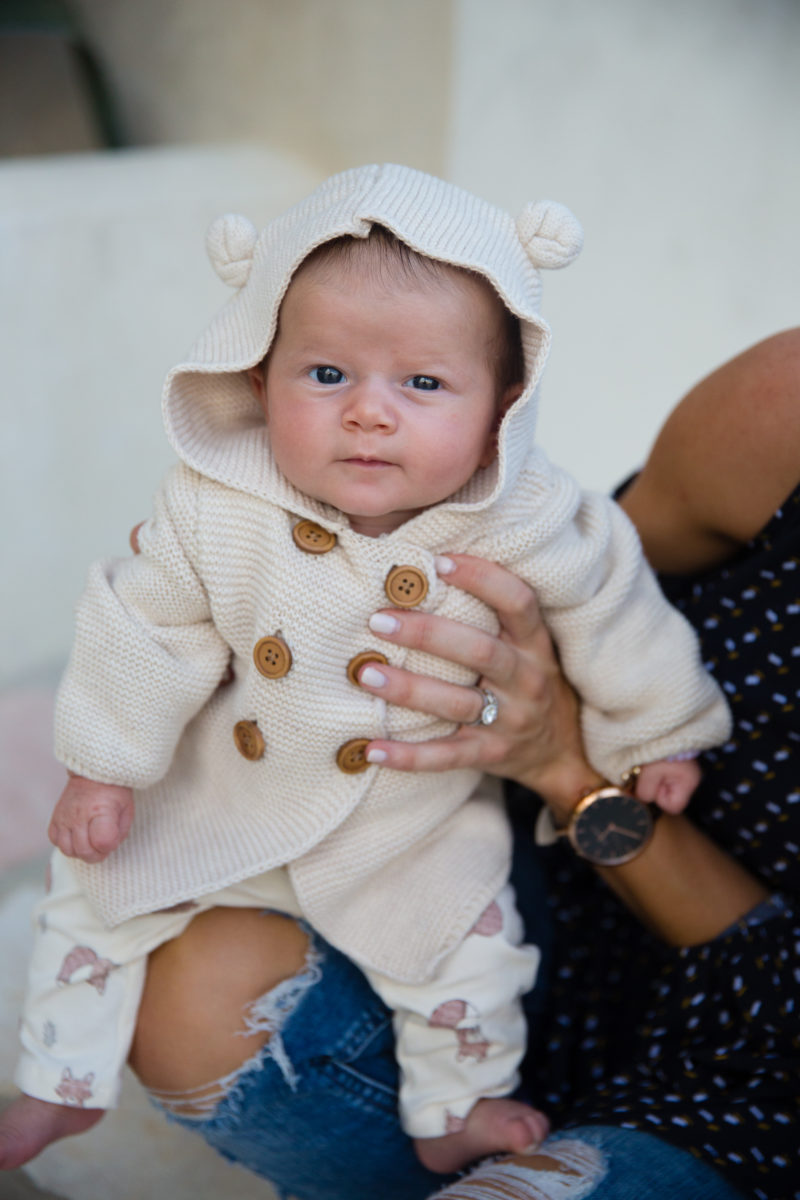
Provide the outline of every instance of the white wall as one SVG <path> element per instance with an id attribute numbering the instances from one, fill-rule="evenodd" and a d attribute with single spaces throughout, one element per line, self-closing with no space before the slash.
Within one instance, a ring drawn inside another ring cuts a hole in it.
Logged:
<path id="1" fill-rule="evenodd" d="M 88 564 L 98 557 L 126 553 L 129 528 L 150 513 L 150 497 L 173 455 L 162 430 L 159 399 L 164 376 L 231 293 L 214 274 L 204 251 L 205 228 L 221 211 L 243 211 L 261 226 L 313 187 L 320 176 L 304 164 L 259 148 L 210 148 L 205 147 L 21 159 L 0 164 L 0 333 L 3 368 L 0 390 L 0 506 L 4 515 L 0 580 L 0 685 L 52 677 L 62 666 L 71 638 L 73 604 L 82 590 Z"/>
<path id="2" fill-rule="evenodd" d="M 553 353 L 543 386 L 540 437 L 554 459 L 573 470 L 588 486 L 608 488 L 642 458 L 663 416 L 683 391 L 710 368 L 756 340 L 800 320 L 800 125 L 800 5 L 791 0 L 495 0 L 457 0 L 454 93 L 449 172 L 453 180 L 516 210 L 529 198 L 546 196 L 569 204 L 585 226 L 584 254 L 565 273 L 546 277 L 542 311 L 554 329 Z"/>

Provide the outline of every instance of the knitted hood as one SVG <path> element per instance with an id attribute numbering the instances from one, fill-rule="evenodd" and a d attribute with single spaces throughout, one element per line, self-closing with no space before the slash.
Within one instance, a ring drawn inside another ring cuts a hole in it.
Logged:
<path id="1" fill-rule="evenodd" d="M 499 431 L 497 459 L 444 504 L 455 509 L 484 508 L 511 487 L 533 443 L 536 414 L 536 389 L 549 351 L 550 329 L 538 313 L 541 290 L 540 269 L 566 266 L 581 249 L 582 233 L 576 218 L 559 203 L 529 203 L 515 221 L 508 213 L 438 178 L 395 164 L 361 166 L 334 176 L 258 234 L 247 218 L 230 214 L 213 222 L 206 239 L 209 256 L 220 277 L 237 290 L 190 350 L 186 360 L 169 372 L 164 389 L 164 416 L 168 437 L 181 460 L 210 478 L 335 525 L 342 519 L 335 509 L 302 496 L 284 479 L 271 457 L 265 420 L 243 372 L 263 360 L 274 337 L 280 305 L 294 272 L 315 247 L 343 235 L 366 238 L 373 224 L 383 225 L 420 254 L 483 274 L 521 323 L 526 375 L 523 393 L 507 412 Z"/>

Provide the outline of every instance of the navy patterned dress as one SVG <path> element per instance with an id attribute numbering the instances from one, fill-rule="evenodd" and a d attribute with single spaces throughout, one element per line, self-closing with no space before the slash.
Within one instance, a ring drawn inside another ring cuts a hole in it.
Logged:
<path id="1" fill-rule="evenodd" d="M 555 926 L 554 958 L 548 1015 L 535 1035 L 527 1071 L 533 1100 L 551 1114 L 555 1127 L 590 1123 L 642 1128 L 712 1163 L 743 1195 L 761 1200 L 793 1200 L 800 1197 L 800 816 L 800 487 L 752 543 L 724 567 L 695 578 L 662 580 L 667 594 L 699 631 L 706 664 L 726 691 L 736 722 L 730 742 L 703 757 L 704 781 L 690 804 L 689 816 L 760 878 L 774 894 L 770 902 L 711 943 L 687 949 L 670 949 L 645 931 L 587 865 L 562 843 L 542 851 L 552 890 Z"/>

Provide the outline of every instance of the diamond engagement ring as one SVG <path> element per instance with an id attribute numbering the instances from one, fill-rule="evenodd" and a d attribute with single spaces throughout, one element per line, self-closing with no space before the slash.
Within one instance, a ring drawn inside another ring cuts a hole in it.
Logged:
<path id="1" fill-rule="evenodd" d="M 479 687 L 475 687 L 483 699 L 483 706 L 478 717 L 471 724 L 476 726 L 481 725 L 488 726 L 492 724 L 497 720 L 498 714 L 498 702 L 496 697 L 490 690 Z"/>

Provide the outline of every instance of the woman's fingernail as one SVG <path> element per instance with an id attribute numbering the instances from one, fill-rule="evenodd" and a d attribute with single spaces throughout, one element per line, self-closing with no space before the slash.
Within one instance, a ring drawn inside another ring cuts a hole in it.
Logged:
<path id="1" fill-rule="evenodd" d="M 444 556 L 435 556 L 434 560 L 434 564 L 437 574 L 441 576 L 451 574 L 456 568 L 456 564 L 451 558 Z"/>
<path id="2" fill-rule="evenodd" d="M 397 632 L 400 627 L 400 622 L 395 618 L 385 613 L 379 612 L 371 616 L 368 623 L 370 628 L 373 632 L 380 633 L 389 634 Z"/>
<path id="3" fill-rule="evenodd" d="M 369 686 L 378 688 L 384 686 L 387 681 L 386 676 L 374 667 L 368 664 L 361 672 L 359 678 L 359 682 Z"/>
<path id="4" fill-rule="evenodd" d="M 366 755 L 366 760 L 370 763 L 381 763 L 387 760 L 387 752 L 381 749 L 375 748 L 368 751 Z"/>

